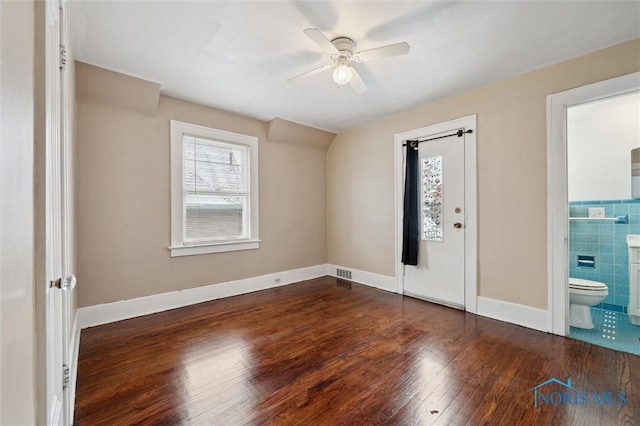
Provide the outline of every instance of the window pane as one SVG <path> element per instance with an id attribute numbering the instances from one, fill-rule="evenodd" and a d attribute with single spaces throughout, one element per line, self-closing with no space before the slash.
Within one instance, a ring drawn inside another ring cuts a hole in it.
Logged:
<path id="1" fill-rule="evenodd" d="M 185 136 L 184 141 L 184 189 L 193 192 L 203 191 L 207 192 L 216 191 L 226 191 L 241 192 L 245 191 L 244 165 L 246 156 L 246 148 L 229 144 L 212 143 L 206 140 Z"/>
<path id="2" fill-rule="evenodd" d="M 443 241 L 442 220 L 442 194 L 442 156 L 423 158 L 422 163 L 423 189 L 423 240 L 438 241 Z"/>
<path id="3" fill-rule="evenodd" d="M 213 241 L 224 239 L 237 239 L 246 238 L 244 214 L 246 207 L 246 196 L 229 196 L 194 194 L 185 194 L 185 221 L 184 238 L 185 242 Z"/>

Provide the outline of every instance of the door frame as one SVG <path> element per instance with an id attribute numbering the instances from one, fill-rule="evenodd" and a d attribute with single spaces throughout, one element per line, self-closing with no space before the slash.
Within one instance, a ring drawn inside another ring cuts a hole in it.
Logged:
<path id="1" fill-rule="evenodd" d="M 568 318 L 569 309 L 568 286 L 568 204 L 567 171 L 567 108 L 573 106 L 611 97 L 628 94 L 640 91 L 640 71 L 619 77 L 552 94 L 547 96 L 547 228 L 548 276 L 547 280 L 548 294 L 548 328 L 551 333 L 563 336 L 569 335 L 569 323 Z"/>
<path id="2" fill-rule="evenodd" d="M 465 311 L 473 313 L 477 311 L 477 186 L 476 143 L 477 134 L 476 119 L 476 114 L 416 129 L 395 134 L 394 139 L 395 207 L 395 259 L 396 293 L 404 294 L 404 266 L 401 261 L 402 257 L 404 176 L 403 161 L 403 143 L 408 139 L 427 137 L 434 134 L 452 131 L 462 128 L 473 130 L 473 133 L 465 134 L 464 149 L 464 186 L 465 213 L 464 286 L 465 294 L 464 299 Z"/>
<path id="3" fill-rule="evenodd" d="M 36 340 L 36 423 L 46 425 L 71 424 L 69 391 L 64 388 L 63 365 L 68 358 L 68 327 L 66 323 L 68 316 L 68 292 L 52 287 L 52 281 L 63 277 L 70 254 L 64 244 L 65 237 L 72 244 L 68 232 L 70 223 L 65 216 L 71 207 L 66 198 L 71 187 L 65 187 L 71 177 L 69 166 L 71 153 L 64 139 L 71 137 L 72 131 L 66 115 L 73 113 L 66 99 L 68 82 L 60 70 L 61 62 L 61 36 L 67 36 L 60 29 L 62 15 L 66 0 L 48 0 L 35 3 L 35 68 L 34 157 L 35 265 L 35 285 L 36 327 L 39 336 Z M 50 299 L 55 299 L 55 310 L 50 309 Z"/>

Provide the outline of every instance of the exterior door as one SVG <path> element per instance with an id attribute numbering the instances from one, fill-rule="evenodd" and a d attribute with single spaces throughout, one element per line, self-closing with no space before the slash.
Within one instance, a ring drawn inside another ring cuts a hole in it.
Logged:
<path id="1" fill-rule="evenodd" d="M 419 176 L 420 236 L 418 265 L 414 266 L 406 265 L 404 272 L 404 294 L 459 308 L 465 308 L 465 146 L 465 134 L 457 136 L 419 143 Z M 457 132 L 458 128 L 454 128 L 449 131 L 433 135 L 426 134 L 421 140 Z"/>

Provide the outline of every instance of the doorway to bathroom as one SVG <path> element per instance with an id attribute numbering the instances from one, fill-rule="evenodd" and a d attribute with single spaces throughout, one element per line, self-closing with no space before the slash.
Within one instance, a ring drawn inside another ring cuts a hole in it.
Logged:
<path id="1" fill-rule="evenodd" d="M 640 235 L 640 198 L 632 198 L 632 166 L 631 151 L 640 146 L 640 73 L 631 75 L 553 95 L 548 98 L 549 124 L 549 285 L 550 329 L 555 333 L 618 350 L 640 354 L 640 325 L 635 325 L 630 317 L 630 295 L 635 287 L 629 274 L 628 236 Z"/>

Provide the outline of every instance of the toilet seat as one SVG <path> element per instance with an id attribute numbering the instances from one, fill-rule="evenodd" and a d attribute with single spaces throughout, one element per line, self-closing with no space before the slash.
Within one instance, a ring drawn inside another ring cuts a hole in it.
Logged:
<path id="1" fill-rule="evenodd" d="M 608 290 L 607 286 L 603 283 L 584 279 L 573 278 L 569 278 L 569 288 L 573 290 L 580 290 L 592 292 L 600 292 Z"/>

